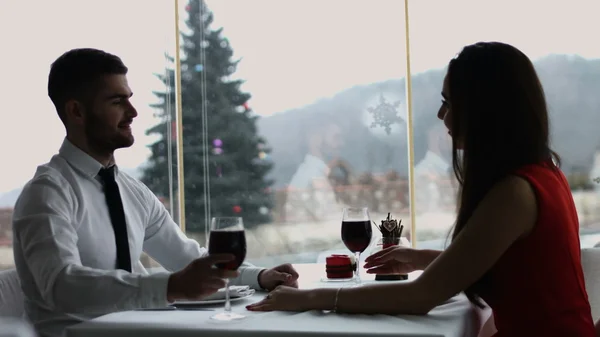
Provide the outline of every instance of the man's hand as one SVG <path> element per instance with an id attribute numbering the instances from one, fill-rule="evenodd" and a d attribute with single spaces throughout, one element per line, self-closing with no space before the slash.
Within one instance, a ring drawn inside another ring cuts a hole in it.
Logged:
<path id="1" fill-rule="evenodd" d="M 291 264 L 284 264 L 271 269 L 264 270 L 259 274 L 258 279 L 259 284 L 262 288 L 270 291 L 280 285 L 288 286 L 289 287 L 298 288 L 298 283 L 297 281 L 299 276 L 297 272 Z"/>
<path id="2" fill-rule="evenodd" d="M 235 257 L 229 254 L 216 254 L 197 259 L 192 262 L 182 270 L 171 275 L 168 282 L 167 299 L 170 303 L 179 300 L 198 300 L 206 297 L 216 292 L 221 288 L 225 287 L 225 279 L 238 277 L 240 272 L 227 270 L 217 269 L 213 267 L 214 264 L 232 261 Z"/>

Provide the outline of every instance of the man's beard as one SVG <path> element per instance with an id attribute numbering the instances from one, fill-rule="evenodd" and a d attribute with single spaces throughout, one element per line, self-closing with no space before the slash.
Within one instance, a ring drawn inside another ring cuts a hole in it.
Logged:
<path id="1" fill-rule="evenodd" d="M 93 115 L 95 117 L 88 118 L 84 126 L 86 136 L 88 141 L 88 145 L 97 151 L 105 153 L 111 153 L 120 148 L 130 147 L 134 142 L 134 138 L 131 134 L 127 136 L 121 134 L 118 130 L 112 131 L 102 131 L 105 130 L 110 130 L 110 128 L 106 127 L 104 123 Z"/>

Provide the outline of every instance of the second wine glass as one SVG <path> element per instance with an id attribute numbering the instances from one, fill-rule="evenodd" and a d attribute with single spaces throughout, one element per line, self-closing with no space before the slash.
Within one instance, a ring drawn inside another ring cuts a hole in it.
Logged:
<path id="1" fill-rule="evenodd" d="M 212 219 L 209 240 L 209 254 L 232 254 L 236 259 L 226 263 L 217 263 L 216 267 L 220 269 L 237 270 L 241 265 L 245 259 L 246 255 L 246 241 L 244 228 L 242 218 L 238 217 L 216 217 Z M 229 290 L 229 280 L 226 278 L 226 290 L 225 307 L 224 311 L 211 317 L 212 319 L 226 321 L 241 319 L 246 316 L 231 312 Z"/>
<path id="2" fill-rule="evenodd" d="M 344 208 L 343 212 L 341 234 L 342 240 L 348 249 L 355 254 L 356 261 L 355 280 L 357 284 L 361 284 L 360 271 L 360 254 L 365 251 L 371 242 L 372 234 L 372 230 L 371 221 L 369 215 L 368 208 L 364 207 L 360 208 Z"/>

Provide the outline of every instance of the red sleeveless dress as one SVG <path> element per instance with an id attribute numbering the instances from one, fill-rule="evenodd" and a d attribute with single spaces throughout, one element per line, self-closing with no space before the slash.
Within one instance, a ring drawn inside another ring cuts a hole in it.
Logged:
<path id="1" fill-rule="evenodd" d="M 580 253 L 579 222 L 571 192 L 565 176 L 550 162 L 526 166 L 516 172 L 517 175 L 527 180 L 536 192 L 539 211 L 537 222 L 532 232 L 525 238 L 514 243 L 503 255 L 489 272 L 480 295 L 492 309 L 497 330 L 496 337 L 595 337 L 595 332 L 583 276 Z"/>

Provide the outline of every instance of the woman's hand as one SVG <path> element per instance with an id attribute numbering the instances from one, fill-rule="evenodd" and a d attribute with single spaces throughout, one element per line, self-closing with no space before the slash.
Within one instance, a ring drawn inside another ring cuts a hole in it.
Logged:
<path id="1" fill-rule="evenodd" d="M 430 261 L 427 256 L 430 251 L 424 251 L 402 246 L 392 246 L 375 253 L 365 259 L 365 266 L 364 266 L 369 274 L 407 274 L 417 270 L 425 269 L 432 259 Z"/>
<path id="2" fill-rule="evenodd" d="M 323 306 L 327 306 L 325 301 L 332 296 L 316 296 L 315 292 L 311 290 L 300 290 L 295 288 L 284 286 L 279 286 L 272 291 L 262 300 L 256 303 L 247 306 L 246 308 L 251 311 L 306 311 L 316 309 L 318 309 Z M 333 305 L 334 298 L 330 299 L 330 300 Z"/>

